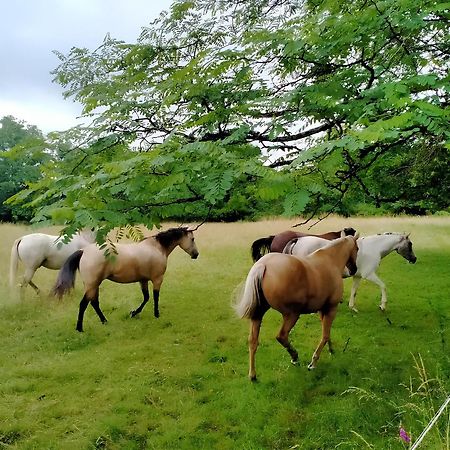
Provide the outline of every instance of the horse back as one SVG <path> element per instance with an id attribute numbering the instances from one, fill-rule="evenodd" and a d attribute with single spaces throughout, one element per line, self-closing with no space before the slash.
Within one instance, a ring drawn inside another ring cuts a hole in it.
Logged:
<path id="1" fill-rule="evenodd" d="M 319 249 L 324 247 L 330 243 L 330 241 L 326 239 L 316 236 L 304 236 L 297 239 L 296 243 L 291 249 L 291 254 L 298 257 L 304 257 Z"/>
<path id="2" fill-rule="evenodd" d="M 26 266 L 35 268 L 36 269 L 42 265 L 48 257 L 51 249 L 54 244 L 58 239 L 58 236 L 54 236 L 41 233 L 34 233 L 23 236 L 17 246 L 17 253 L 19 258 Z M 64 261 L 60 264 L 59 269 Z"/>
<path id="3" fill-rule="evenodd" d="M 323 270 L 308 261 L 284 254 L 272 253 L 263 257 L 260 262 L 266 264 L 266 270 L 261 284 L 264 296 L 271 307 L 279 311 L 283 314 L 294 311 L 300 313 L 311 313 L 323 309 L 327 302 L 335 302 L 336 290 L 340 287 L 335 285 L 336 276 L 329 271 Z M 342 293 L 337 292 L 339 302 Z"/>
<path id="4" fill-rule="evenodd" d="M 105 278 L 120 283 L 127 283 L 148 280 L 153 281 L 163 276 L 167 265 L 167 258 L 160 250 L 149 251 L 145 247 L 142 243 L 122 244 L 116 244 L 109 254 L 105 256 L 105 250 L 101 249 L 95 244 L 91 244 L 85 247 L 83 256 L 80 262 L 80 273 L 83 280 L 86 284 L 100 284 Z"/>
<path id="5" fill-rule="evenodd" d="M 273 238 L 270 249 L 273 253 L 274 252 L 282 253 L 284 248 L 289 241 L 298 237 L 300 237 L 305 234 L 298 232 L 297 232 L 290 230 L 288 230 L 278 234 Z"/>
<path id="6" fill-rule="evenodd" d="M 272 241 L 271 248 L 271 252 L 277 252 L 282 253 L 287 243 L 293 239 L 298 239 L 301 243 L 300 238 L 302 239 L 306 237 L 312 237 L 324 239 L 328 241 L 336 239 L 341 236 L 341 232 L 328 232 L 320 235 L 308 233 L 298 232 L 290 230 L 287 230 L 275 236 Z"/>

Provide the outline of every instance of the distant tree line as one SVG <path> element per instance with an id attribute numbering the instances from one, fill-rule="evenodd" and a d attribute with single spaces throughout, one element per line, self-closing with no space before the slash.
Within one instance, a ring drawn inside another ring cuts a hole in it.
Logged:
<path id="1" fill-rule="evenodd" d="M 448 3 L 438 0 L 331 0 L 174 0 L 169 11 L 143 29 L 136 43 L 126 43 L 108 36 L 95 51 L 75 47 L 67 54 L 59 54 L 60 66 L 54 71 L 55 79 L 65 90 L 65 96 L 79 101 L 92 124 L 50 136 L 45 146 L 30 155 L 23 146 L 23 159 L 15 156 L 22 177 L 14 182 L 14 190 L 27 178 L 33 182 L 14 196 L 13 204 L 34 209 L 35 220 L 44 223 L 63 222 L 74 228 L 96 224 L 105 234 L 110 228 L 139 222 L 150 227 L 170 218 L 228 220 L 273 215 L 312 217 L 332 211 L 345 215 L 385 213 L 425 214 L 448 210 L 450 194 L 450 96 L 448 28 L 450 20 Z M 22 169 L 30 166 L 37 171 L 23 176 Z M 34 167 L 36 157 L 50 160 Z"/>
<path id="2" fill-rule="evenodd" d="M 41 177 L 41 166 L 50 160 L 51 156 L 46 150 L 46 145 L 43 133 L 35 125 L 29 125 L 11 116 L 5 116 L 0 121 L 0 221 L 7 222 L 28 222 L 33 218 L 34 212 L 32 206 L 5 204 L 5 200 L 38 181 Z"/>

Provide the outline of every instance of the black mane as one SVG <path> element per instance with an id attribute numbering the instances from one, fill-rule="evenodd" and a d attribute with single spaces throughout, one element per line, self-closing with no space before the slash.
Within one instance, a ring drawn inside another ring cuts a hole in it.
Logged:
<path id="1" fill-rule="evenodd" d="M 178 227 L 176 228 L 171 228 L 165 231 L 163 231 L 154 236 L 153 236 L 162 246 L 166 248 L 170 246 L 173 242 L 178 240 L 188 232 L 188 227 Z"/>

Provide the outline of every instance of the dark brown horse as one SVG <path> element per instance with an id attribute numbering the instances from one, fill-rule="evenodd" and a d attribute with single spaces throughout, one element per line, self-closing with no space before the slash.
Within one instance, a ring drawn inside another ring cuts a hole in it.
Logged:
<path id="1" fill-rule="evenodd" d="M 81 332 L 83 328 L 83 317 L 86 309 L 90 302 L 103 324 L 107 321 L 99 305 L 99 287 L 103 280 L 107 279 L 120 283 L 127 283 L 140 282 L 144 299 L 140 306 L 130 313 L 132 317 L 140 313 L 149 299 L 148 281 L 153 283 L 154 313 L 155 317 L 159 317 L 159 311 L 158 307 L 160 287 L 162 283 L 167 264 L 167 258 L 178 245 L 195 260 L 199 254 L 194 239 L 193 232 L 185 227 L 170 229 L 136 243 L 115 245 L 116 254 L 111 258 L 106 258 L 104 252 L 96 244 L 92 244 L 72 254 L 67 260 L 60 271 L 53 292 L 56 296 L 61 297 L 74 286 L 76 272 L 78 268 L 84 284 L 85 293 L 80 303 L 78 319 L 76 329 Z"/>
<path id="2" fill-rule="evenodd" d="M 331 242 L 325 247 L 301 259 L 291 255 L 276 253 L 267 254 L 254 264 L 247 277 L 244 288 L 236 307 L 236 311 L 241 318 L 247 318 L 251 320 L 249 340 L 249 376 L 251 380 L 256 380 L 255 355 L 258 345 L 258 339 L 263 316 L 271 307 L 283 314 L 283 323 L 276 339 L 288 350 L 294 364 L 298 359 L 298 353 L 289 340 L 289 333 L 296 323 L 300 314 L 319 312 L 322 325 L 322 338 L 314 353 L 308 369 L 314 368 L 327 341 L 331 352 L 330 330 L 343 294 L 342 271 L 347 264 L 351 267 L 350 274 L 353 275 L 356 271 L 357 246 L 356 241 L 358 236 L 345 236 Z"/>
<path id="3" fill-rule="evenodd" d="M 292 231 L 294 230 L 288 230 L 280 233 L 256 240 L 252 243 L 251 250 L 252 258 L 254 262 L 260 259 L 265 253 L 274 252 L 282 253 L 287 243 L 293 239 L 306 236 L 314 236 L 329 240 L 337 239 L 341 236 L 341 232 L 344 232 L 347 236 L 356 234 L 356 230 L 350 227 L 351 228 L 345 228 L 340 231 L 333 231 L 322 234 L 314 234 Z"/>

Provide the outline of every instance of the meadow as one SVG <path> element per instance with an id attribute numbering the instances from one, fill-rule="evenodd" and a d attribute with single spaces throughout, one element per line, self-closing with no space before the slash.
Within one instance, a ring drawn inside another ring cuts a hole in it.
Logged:
<path id="1" fill-rule="evenodd" d="M 395 252 L 384 259 L 378 273 L 387 286 L 388 301 L 386 314 L 379 310 L 379 288 L 366 281 L 361 284 L 357 299 L 358 314 L 347 309 L 351 280 L 344 280 L 345 294 L 331 332 L 335 351 L 331 356 L 325 349 L 315 371 L 308 371 L 306 366 L 320 338 L 320 323 L 316 315 L 302 316 L 290 336 L 299 353 L 301 365 L 291 366 L 289 355 L 274 338 L 281 324 L 281 315 L 271 309 L 264 318 L 256 360 L 259 381 L 253 383 L 248 380 L 247 322 L 237 318 L 230 303 L 251 266 L 250 245 L 255 239 L 288 229 L 294 222 L 280 219 L 235 224 L 206 223 L 195 233 L 200 256 L 194 261 L 178 247 L 170 257 L 160 299 L 160 318 L 155 320 L 150 302 L 139 317 L 131 319 L 128 313 L 142 302 L 139 285 L 101 284 L 100 303 L 109 323 L 102 325 L 91 307 L 86 311 L 83 334 L 74 330 L 82 288 L 79 279 L 74 292 L 60 301 L 36 293 L 29 287 L 23 300 L 8 288 L 10 246 L 17 237 L 36 230 L 24 226 L 1 224 L 0 295 L 0 449 L 324 449 L 404 449 L 410 447 L 398 437 L 401 426 L 415 439 L 450 393 L 450 369 L 449 334 L 450 217 L 350 218 L 330 217 L 314 227 L 313 232 L 323 232 L 352 226 L 365 235 L 386 231 L 410 231 L 418 263 L 410 265 Z M 420 449 L 449 449 L 449 409 L 425 438 Z M 40 268 L 34 280 L 45 293 L 51 289 L 57 272 Z"/>

